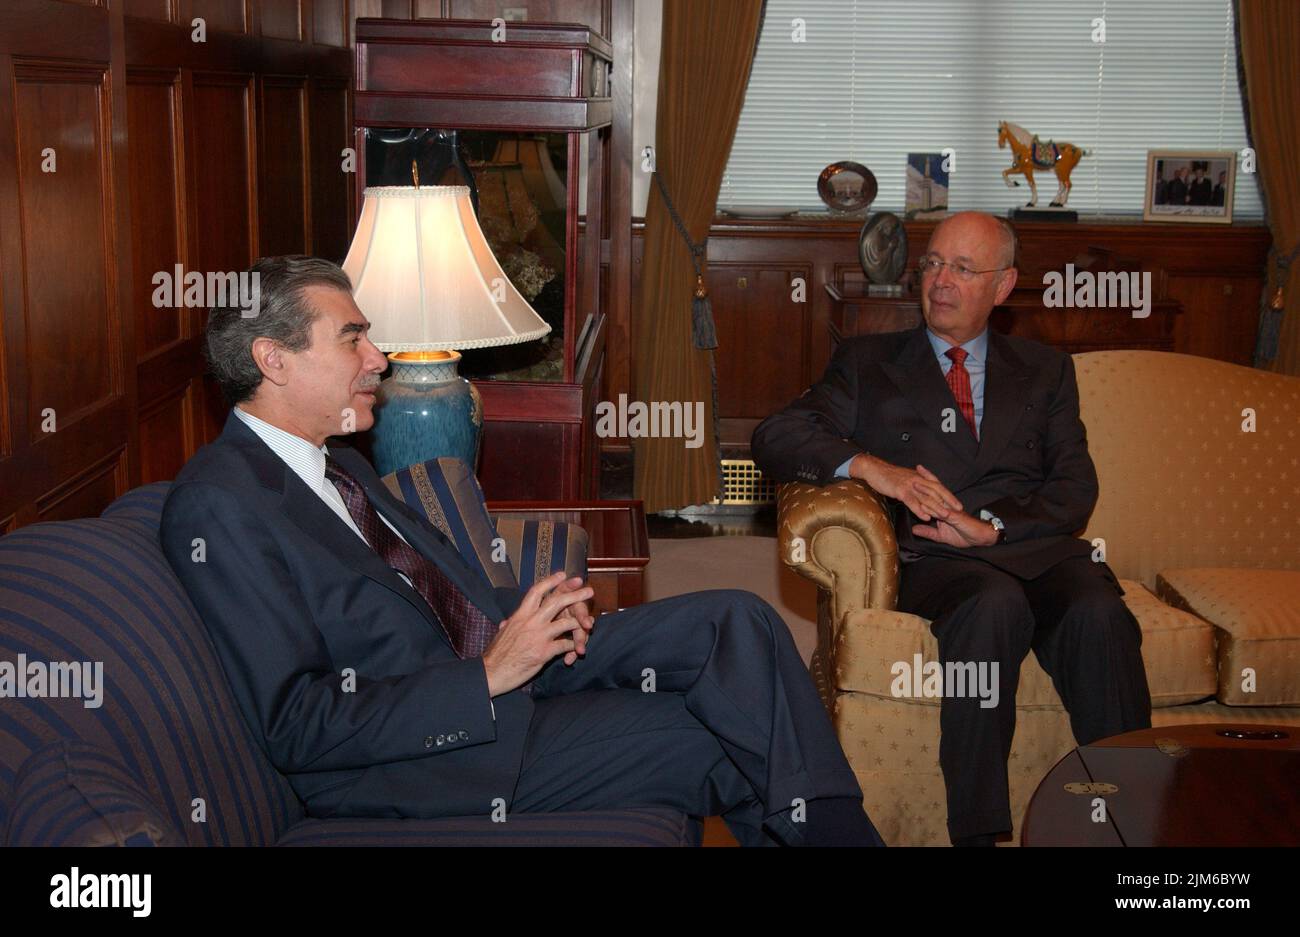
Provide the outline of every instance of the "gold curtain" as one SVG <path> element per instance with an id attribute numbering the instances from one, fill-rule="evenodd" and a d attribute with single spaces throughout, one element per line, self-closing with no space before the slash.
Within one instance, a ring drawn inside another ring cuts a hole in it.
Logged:
<path id="1" fill-rule="evenodd" d="M 664 0 L 656 124 L 655 165 L 691 238 L 697 245 L 707 237 L 744 97 L 762 17 L 763 0 Z M 651 185 L 647 209 L 642 269 L 634 335 L 635 399 L 648 403 L 681 401 L 686 408 L 704 402 L 703 445 L 690 450 L 682 438 L 634 438 L 635 462 L 634 492 L 651 512 L 707 502 L 719 494 L 720 476 L 712 381 L 712 351 L 695 348 L 692 335 L 692 303 L 696 281 L 690 250 L 676 229 L 656 185 Z"/>
<path id="2" fill-rule="evenodd" d="M 1239 0 L 1237 8 L 1252 141 L 1257 157 L 1257 169 L 1266 204 L 1273 244 L 1267 274 L 1264 303 L 1271 301 L 1282 284 L 1281 258 L 1294 257 L 1285 291 L 1277 354 L 1270 362 L 1260 362 L 1260 366 L 1281 373 L 1300 375 L 1300 258 L 1294 255 L 1300 243 L 1300 177 L 1297 173 L 1297 156 L 1300 152 L 1300 90 L 1297 86 L 1296 64 L 1300 57 L 1300 4 L 1294 0 Z"/>

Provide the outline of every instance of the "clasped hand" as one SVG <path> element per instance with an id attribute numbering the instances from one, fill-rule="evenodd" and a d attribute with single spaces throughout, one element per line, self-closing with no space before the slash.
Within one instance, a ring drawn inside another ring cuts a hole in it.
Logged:
<path id="1" fill-rule="evenodd" d="M 851 464 L 850 475 L 864 480 L 880 493 L 903 502 L 914 515 L 927 523 L 912 525 L 912 533 L 917 536 L 960 548 L 991 545 L 997 542 L 997 531 L 989 524 L 964 511 L 961 503 L 940 481 L 936 476 L 922 465 L 918 464 L 915 471 L 893 465 L 861 454 Z"/>
<path id="2" fill-rule="evenodd" d="M 585 655 L 588 638 L 596 620 L 589 612 L 587 601 L 595 592 L 578 577 L 566 578 L 564 572 L 558 572 L 534 584 L 526 593 L 518 609 L 500 625 L 498 632 L 485 651 L 483 657 L 490 695 L 496 696 L 517 688 L 533 677 L 555 656 L 563 653 L 565 665 L 572 665 L 579 656 Z"/>

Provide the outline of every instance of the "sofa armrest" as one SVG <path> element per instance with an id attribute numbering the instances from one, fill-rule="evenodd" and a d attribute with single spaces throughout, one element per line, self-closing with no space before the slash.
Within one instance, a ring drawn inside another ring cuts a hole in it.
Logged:
<path id="1" fill-rule="evenodd" d="M 897 543 L 890 515 L 881 495 L 859 480 L 847 479 L 822 487 L 796 482 L 781 485 L 778 490 L 778 532 L 780 557 L 787 566 L 819 585 L 822 603 L 829 603 L 829 622 L 834 629 L 849 612 L 866 608 L 893 609 L 897 602 L 899 569 Z"/>
<path id="2" fill-rule="evenodd" d="M 136 777 L 114 753 L 93 744 L 73 739 L 60 739 L 35 751 L 24 761 L 15 778 L 13 807 L 3 842 L 5 846 L 168 846 L 185 845 L 185 838 Z"/>

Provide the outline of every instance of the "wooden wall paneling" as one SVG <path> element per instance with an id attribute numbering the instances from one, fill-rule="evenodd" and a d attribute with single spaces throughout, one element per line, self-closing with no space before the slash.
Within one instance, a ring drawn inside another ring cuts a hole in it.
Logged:
<path id="1" fill-rule="evenodd" d="M 38 501 L 93 460 L 116 449 L 129 453 L 136 437 L 127 410 L 134 387 L 134 372 L 127 373 L 127 356 L 134 340 L 131 322 L 123 317 L 125 275 L 115 264 L 130 249 L 119 240 L 126 227 L 126 204 L 114 195 L 125 168 L 125 114 L 121 70 L 110 71 L 111 49 L 121 45 L 120 12 L 101 5 L 50 3 L 45 0 L 12 0 L 0 5 L 0 382 L 0 510 L 15 527 L 38 519 Z M 117 492 L 129 481 L 125 470 L 112 476 L 109 492 Z M 53 410 L 55 432 L 44 432 L 45 408 Z M 84 364 L 88 379 L 80 383 Z"/>
<path id="2" fill-rule="evenodd" d="M 189 382 L 172 389 L 169 394 L 159 397 L 146 406 L 141 407 L 139 419 L 140 439 L 141 484 L 173 479 L 196 448 L 194 417 L 195 413 L 194 400 L 196 382 Z"/>
<path id="3" fill-rule="evenodd" d="M 252 20 L 251 14 L 251 0 L 181 0 L 181 22 L 187 26 L 196 18 L 204 18 L 209 32 L 214 30 L 231 33 L 242 34 L 249 33 Z"/>
<path id="4" fill-rule="evenodd" d="M 186 155 L 194 176 L 193 221 L 196 238 L 191 269 L 203 272 L 245 270 L 259 255 L 257 214 L 256 141 L 252 75 L 192 73 L 191 103 L 187 112 L 196 115 L 189 137 L 191 148 Z M 229 409 L 216 391 L 214 382 L 206 380 L 198 404 L 201 408 L 201 438 L 205 443 L 219 435 Z"/>
<path id="5" fill-rule="evenodd" d="M 308 171 L 312 199 L 310 206 L 312 253 L 341 264 L 348 250 L 354 225 L 350 192 L 352 177 L 343 170 L 343 149 L 353 145 L 347 82 L 328 79 L 315 79 L 310 83 L 308 120 L 310 160 Z"/>
<path id="6" fill-rule="evenodd" d="M 15 62 L 15 115 L 27 334 L 22 353 L 29 366 L 27 381 L 27 442 L 34 445 L 54 436 L 41 428 L 46 413 L 53 412 L 58 432 L 67 433 L 123 395 L 121 311 L 117 295 L 116 257 L 108 73 L 103 65 L 42 62 Z"/>
<path id="7" fill-rule="evenodd" d="M 259 188 L 260 210 L 260 236 L 258 254 L 264 256 L 311 253 L 311 198 L 308 176 L 309 143 L 307 123 L 306 78 L 265 76 L 260 80 L 260 161 L 258 171 L 263 180 Z"/>
<path id="8" fill-rule="evenodd" d="M 132 222 L 131 235 L 132 252 L 131 305 L 136 325 L 135 353 L 137 365 L 171 349 L 194 334 L 196 311 L 182 307 L 156 307 L 153 301 L 156 290 L 155 277 L 159 273 L 173 274 L 176 265 L 186 263 L 185 184 L 182 156 L 184 144 L 181 110 L 181 77 L 178 69 L 127 69 L 127 95 L 128 193 Z M 152 395 L 141 387 L 142 400 L 147 403 Z"/>
<path id="9" fill-rule="evenodd" d="M 810 384 L 810 328 L 809 303 L 792 301 L 794 277 L 803 277 L 805 295 L 811 296 L 812 264 L 795 264 L 772 267 L 718 263 L 709 265 L 708 283 L 719 344 L 727 353 L 716 357 L 720 414 L 729 418 L 758 421 L 795 399 Z"/>
<path id="10" fill-rule="evenodd" d="M 1247 365 L 1252 363 L 1257 332 L 1261 286 L 1259 277 L 1223 276 L 1195 276 L 1178 274 L 1168 276 L 1166 295 L 1182 303 L 1185 313 L 1177 318 L 1175 329 L 1175 347 L 1185 353 L 1205 356 Z"/>
<path id="11" fill-rule="evenodd" d="M 300 41 L 304 38 L 302 0 L 262 0 L 258 5 L 260 21 L 261 35 L 266 37 Z"/>
<path id="12" fill-rule="evenodd" d="M 237 271 L 246 269 L 258 255 L 256 138 L 253 109 L 253 75 L 193 74 L 193 148 L 186 160 L 194 166 L 196 179 L 194 223 L 198 236 L 196 269 L 203 271 Z"/>
<path id="13" fill-rule="evenodd" d="M 46 522 L 98 516 L 104 507 L 128 488 L 128 459 L 126 446 L 122 446 L 88 465 L 73 477 L 55 487 L 36 500 L 30 522 Z"/>

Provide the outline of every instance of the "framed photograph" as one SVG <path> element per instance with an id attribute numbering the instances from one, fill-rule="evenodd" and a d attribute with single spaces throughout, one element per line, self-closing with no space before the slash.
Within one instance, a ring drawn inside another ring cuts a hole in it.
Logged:
<path id="1" fill-rule="evenodd" d="M 1188 223 L 1231 223 L 1236 169 L 1236 153 L 1231 150 L 1148 150 L 1143 220 Z"/>

